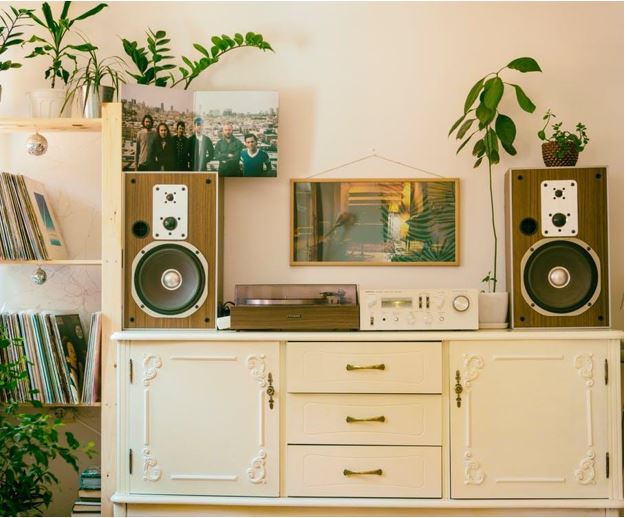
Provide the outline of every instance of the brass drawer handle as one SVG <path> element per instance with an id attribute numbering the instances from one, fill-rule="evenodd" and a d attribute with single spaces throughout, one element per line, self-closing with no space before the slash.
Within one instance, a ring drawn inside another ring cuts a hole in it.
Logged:
<path id="1" fill-rule="evenodd" d="M 382 469 L 378 469 L 369 471 L 351 471 L 353 470 L 344 469 L 343 474 L 346 477 L 358 475 L 374 475 L 381 476 L 383 475 L 383 471 Z"/>
<path id="2" fill-rule="evenodd" d="M 359 370 L 385 370 L 385 364 L 368 365 L 364 366 L 355 365 L 351 364 L 347 364 L 346 366 L 346 370 L 348 371 Z"/>
<path id="3" fill-rule="evenodd" d="M 460 372 L 461 371 L 457 370 L 455 380 L 456 378 L 456 382 L 454 390 L 456 394 L 456 403 L 458 408 L 462 407 L 461 406 L 462 398 L 461 400 L 461 395 L 463 392 L 463 387 L 461 383 L 461 379 Z"/>
<path id="4" fill-rule="evenodd" d="M 384 423 L 386 421 L 385 416 L 381 416 L 366 418 L 357 418 L 349 416 L 346 417 L 346 422 L 348 423 L 363 422 L 380 422 Z"/>

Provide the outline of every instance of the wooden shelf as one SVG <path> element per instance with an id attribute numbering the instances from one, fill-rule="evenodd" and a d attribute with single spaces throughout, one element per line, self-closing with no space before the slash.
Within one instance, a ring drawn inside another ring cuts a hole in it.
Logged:
<path id="1" fill-rule="evenodd" d="M 0 260 L 0 265 L 37 265 L 41 266 L 48 265 L 72 265 L 79 266 L 102 265 L 102 260 L 98 259 L 68 259 L 66 260 Z"/>
<path id="2" fill-rule="evenodd" d="M 33 132 L 36 130 L 41 132 L 48 131 L 52 131 L 57 132 L 62 131 L 79 132 L 101 132 L 102 120 L 98 118 L 91 119 L 75 118 L 0 118 L 0 132 L 10 133 L 11 132 Z"/>
<path id="3" fill-rule="evenodd" d="M 97 402 L 92 404 L 87 404 L 79 403 L 81 404 L 61 403 L 42 403 L 43 408 L 101 408 L 101 402 Z M 19 406 L 24 407 L 35 408 L 29 403 L 20 403 Z"/>

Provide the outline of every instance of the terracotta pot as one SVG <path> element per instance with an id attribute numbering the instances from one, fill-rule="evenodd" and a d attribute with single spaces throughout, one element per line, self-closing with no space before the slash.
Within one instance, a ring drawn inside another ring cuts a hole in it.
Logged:
<path id="1" fill-rule="evenodd" d="M 508 308 L 509 298 L 507 292 L 488 293 L 482 292 L 479 295 L 479 329 L 504 329 L 508 327 Z"/>
<path id="2" fill-rule="evenodd" d="M 576 148 L 575 144 L 571 143 L 568 143 L 568 148 L 562 157 L 560 159 L 557 155 L 560 146 L 555 142 L 546 142 L 542 144 L 542 154 L 544 162 L 547 167 L 571 167 L 576 165 L 579 153 Z"/>

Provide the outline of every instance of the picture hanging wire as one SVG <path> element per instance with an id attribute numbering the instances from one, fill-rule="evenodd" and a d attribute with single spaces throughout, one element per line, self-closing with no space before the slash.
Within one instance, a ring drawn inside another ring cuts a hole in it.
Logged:
<path id="1" fill-rule="evenodd" d="M 421 172 L 433 177 L 442 178 L 446 178 L 446 177 L 430 171 L 410 165 L 400 161 L 391 159 L 377 154 L 375 149 L 373 149 L 371 154 L 362 157 L 325 170 L 321 172 L 305 177 L 305 179 L 318 177 L 334 171 L 340 170 L 351 165 L 364 161 L 372 159 L 377 159 L 405 167 L 414 171 Z"/>

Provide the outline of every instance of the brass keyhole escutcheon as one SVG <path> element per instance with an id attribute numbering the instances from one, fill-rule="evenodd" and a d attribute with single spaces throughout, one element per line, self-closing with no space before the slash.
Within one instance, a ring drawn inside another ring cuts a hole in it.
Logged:
<path id="1" fill-rule="evenodd" d="M 456 382 L 454 390 L 457 395 L 456 398 L 457 407 L 460 408 L 461 406 L 461 395 L 463 391 L 463 388 L 461 384 L 461 377 L 460 372 L 461 371 L 457 370 L 455 380 L 456 378 Z"/>
<path id="2" fill-rule="evenodd" d="M 275 394 L 275 390 L 273 386 L 273 378 L 271 373 L 269 373 L 268 376 L 268 386 L 266 390 L 266 393 L 269 397 L 268 404 L 269 402 L 269 408 L 272 410 L 274 407 L 274 401 L 273 397 Z"/>

